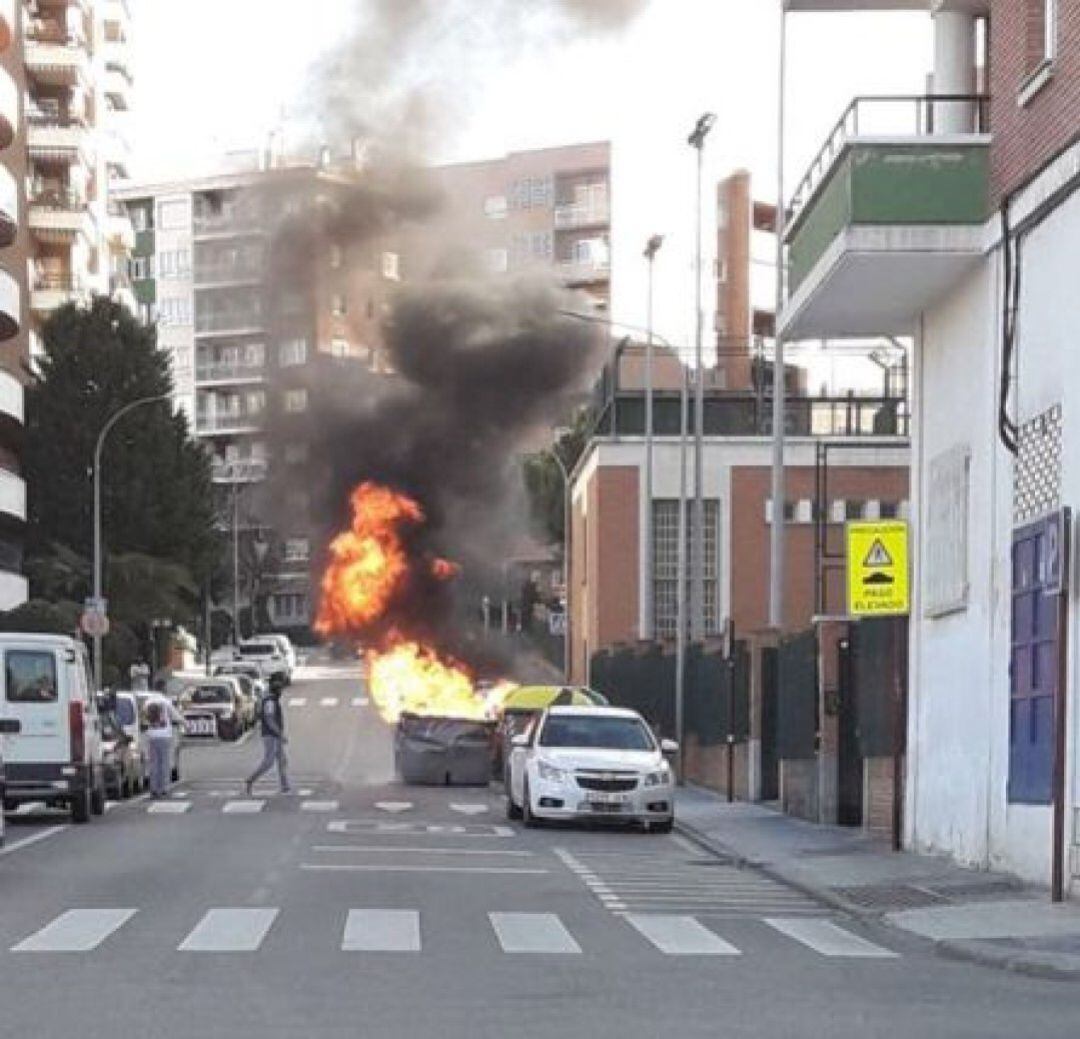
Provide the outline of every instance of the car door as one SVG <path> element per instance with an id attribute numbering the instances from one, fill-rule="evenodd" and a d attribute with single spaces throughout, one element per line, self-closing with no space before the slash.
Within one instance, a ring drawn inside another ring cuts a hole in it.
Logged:
<path id="1" fill-rule="evenodd" d="M 524 805 L 524 780 L 528 759 L 532 752 L 532 748 L 541 718 L 537 717 L 530 721 L 523 734 L 528 742 L 527 746 L 515 746 L 511 743 L 509 763 L 510 789 L 511 800 L 518 805 Z"/>
<path id="2" fill-rule="evenodd" d="M 6 646 L 3 653 L 4 709 L 6 716 L 18 720 L 20 727 L 19 735 L 6 738 L 4 750 L 7 765 L 68 762 L 70 755 L 70 739 L 66 698 L 61 688 L 63 677 L 58 651 L 52 646 L 13 643 Z"/>

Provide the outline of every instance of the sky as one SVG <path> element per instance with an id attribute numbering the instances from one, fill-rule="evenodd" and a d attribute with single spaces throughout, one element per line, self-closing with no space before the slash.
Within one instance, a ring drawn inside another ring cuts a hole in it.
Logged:
<path id="1" fill-rule="evenodd" d="M 776 199 L 779 0 L 654 0 L 628 31 L 601 41 L 586 40 L 494 73 L 475 103 L 440 146 L 437 160 L 454 161 L 496 156 L 509 151 L 608 138 L 613 142 L 613 316 L 636 325 L 645 322 L 645 263 L 640 253 L 649 234 L 666 235 L 656 268 L 656 329 L 677 343 L 691 342 L 694 324 L 694 249 L 695 157 L 685 138 L 702 112 L 714 111 L 719 119 L 706 147 L 706 230 L 716 220 L 711 183 L 741 166 L 752 171 L 758 197 Z M 338 37 L 357 0 L 133 0 L 136 88 L 132 130 L 136 180 L 167 179 L 205 166 L 210 155 L 262 146 L 270 129 L 296 109 L 307 68 Z M 785 192 L 788 196 L 846 105 L 855 94 L 923 94 L 931 61 L 930 17 L 924 13 L 789 15 Z M 706 231 L 706 271 L 710 263 L 710 234 Z"/>

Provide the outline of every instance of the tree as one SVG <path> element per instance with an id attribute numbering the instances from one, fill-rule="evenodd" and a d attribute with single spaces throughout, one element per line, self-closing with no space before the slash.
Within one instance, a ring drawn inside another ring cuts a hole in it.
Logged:
<path id="1" fill-rule="evenodd" d="M 557 452 L 568 474 L 572 471 L 589 441 L 592 431 L 592 415 L 589 409 L 581 408 L 576 415 L 572 427 L 561 435 L 550 449 L 526 459 L 523 466 L 523 474 L 533 520 L 539 534 L 553 544 L 562 544 L 564 540 L 564 499 L 565 491 L 563 475 L 552 452 Z"/>
<path id="2" fill-rule="evenodd" d="M 26 390 L 27 423 L 24 468 L 29 489 L 28 542 L 31 557 L 55 556 L 56 544 L 88 557 L 92 534 L 92 458 L 95 441 L 106 420 L 124 405 L 139 398 L 169 393 L 172 387 L 168 356 L 156 346 L 156 330 L 137 321 L 125 308 L 104 297 L 96 297 L 88 309 L 69 304 L 52 314 L 42 331 L 44 352 Z M 190 436 L 184 414 L 153 404 L 126 415 L 109 435 L 103 455 L 103 536 L 106 552 L 133 553 L 182 567 L 198 584 L 207 581 L 221 549 L 213 527 L 213 505 L 209 458 Z"/>

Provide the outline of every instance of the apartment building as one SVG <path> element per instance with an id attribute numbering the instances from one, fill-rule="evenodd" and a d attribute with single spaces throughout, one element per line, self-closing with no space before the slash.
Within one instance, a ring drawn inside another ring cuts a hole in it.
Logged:
<path id="1" fill-rule="evenodd" d="M 786 0 L 788 11 L 922 9 L 934 19 L 931 89 L 925 98 L 855 99 L 793 195 L 786 235 L 789 285 L 779 327 L 789 336 L 837 338 L 889 334 L 914 341 L 913 488 L 914 555 L 904 836 L 909 845 L 980 866 L 1005 869 L 1061 892 L 1080 892 L 1080 651 L 1068 548 L 1075 532 L 1071 512 L 1080 501 L 1080 440 L 1074 419 L 1080 388 L 1074 341 L 1080 313 L 1074 281 L 1080 238 L 1080 0 L 956 0 L 838 3 Z"/>
<path id="2" fill-rule="evenodd" d="M 22 305 L 25 293 L 18 277 L 19 265 L 20 214 L 18 174 L 23 133 L 18 100 L 18 89 L 10 69 L 19 65 L 18 13 L 13 0 L 0 3 L 0 346 L 7 362 L 11 343 L 18 339 L 23 326 Z M 22 382 L 4 364 L 0 371 L 0 610 L 9 610 L 27 600 L 27 583 L 21 572 L 26 510 L 26 487 L 20 471 L 24 413 Z"/>
<path id="3" fill-rule="evenodd" d="M 361 174 L 356 166 L 253 157 L 232 172 L 175 182 L 132 187 L 119 194 L 137 232 L 132 264 L 134 291 L 142 317 L 158 326 L 159 344 L 171 357 L 178 406 L 186 411 L 195 435 L 209 451 L 225 527 L 240 526 L 241 604 L 265 595 L 270 620 L 276 627 L 302 629 L 310 622 L 312 549 L 320 543 L 325 519 L 314 514 L 318 504 L 307 428 L 318 407 L 320 371 L 343 364 L 379 372 L 383 366 L 379 323 L 397 275 L 397 255 L 370 243 L 359 244 L 334 234 L 335 207 L 343 206 Z"/>
<path id="4" fill-rule="evenodd" d="M 497 274 L 552 269 L 565 285 L 587 292 L 600 308 L 606 308 L 611 298 L 611 145 L 602 142 L 514 152 L 497 159 L 441 166 L 433 170 L 437 186 L 446 194 L 442 220 L 448 241 L 462 243 L 479 270 Z M 410 269 L 423 273 L 423 249 L 410 249 Z"/>

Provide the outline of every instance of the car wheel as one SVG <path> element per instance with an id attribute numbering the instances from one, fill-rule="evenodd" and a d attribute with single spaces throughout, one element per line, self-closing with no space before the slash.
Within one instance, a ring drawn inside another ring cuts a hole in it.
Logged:
<path id="1" fill-rule="evenodd" d="M 73 797 L 70 803 L 70 810 L 72 822 L 76 824 L 84 824 L 89 822 L 91 813 L 91 793 L 89 789 L 85 789 L 76 793 Z"/>
<path id="2" fill-rule="evenodd" d="M 179 782 L 180 778 L 180 772 L 179 765 L 175 764 L 171 770 L 170 774 L 170 778 L 173 783 Z"/>
<path id="3" fill-rule="evenodd" d="M 673 832 L 674 824 L 674 819 L 673 818 L 657 822 L 649 824 L 648 829 L 650 833 L 669 834 Z"/>
<path id="4" fill-rule="evenodd" d="M 514 821 L 521 820 L 522 816 L 522 809 L 513 802 L 512 798 L 508 792 L 506 796 L 506 816 L 508 820 Z"/>
<path id="5" fill-rule="evenodd" d="M 540 822 L 533 813 L 531 807 L 531 798 L 527 782 L 523 788 L 523 803 L 521 808 L 523 823 L 526 828 L 539 828 Z"/>
<path id="6" fill-rule="evenodd" d="M 90 807 L 93 814 L 98 816 L 103 815 L 105 811 L 106 795 L 105 785 L 103 777 L 101 781 L 92 788 L 90 800 Z"/>

